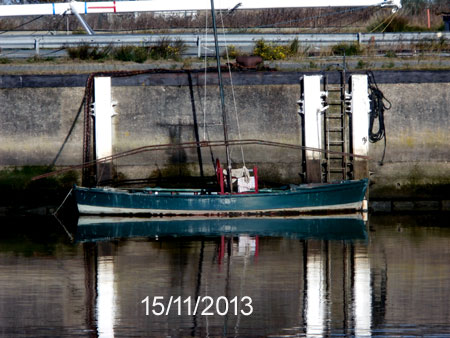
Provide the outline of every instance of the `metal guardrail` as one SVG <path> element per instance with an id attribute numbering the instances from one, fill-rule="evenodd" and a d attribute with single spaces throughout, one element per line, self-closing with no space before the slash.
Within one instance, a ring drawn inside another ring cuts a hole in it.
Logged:
<path id="1" fill-rule="evenodd" d="M 128 34 L 66 35 L 0 35 L 0 46 L 1 50 L 10 49 L 33 49 L 37 55 L 41 49 L 61 49 L 83 45 L 90 45 L 102 47 L 107 46 L 133 45 L 138 46 L 149 46 L 157 44 L 161 39 L 182 40 L 187 48 L 187 55 L 201 55 L 208 52 L 208 48 L 212 47 L 214 43 L 212 35 L 205 36 L 198 34 L 187 33 L 185 34 Z M 343 43 L 375 44 L 377 46 L 387 46 L 395 44 L 412 44 L 427 41 L 437 41 L 441 39 L 450 40 L 450 32 L 419 32 L 417 33 L 341 33 L 331 34 L 327 33 L 309 34 L 236 34 L 219 35 L 219 44 L 222 48 L 227 45 L 233 45 L 238 49 L 244 51 L 250 51 L 257 40 L 263 39 L 268 42 L 280 44 L 288 44 L 297 38 L 301 46 L 314 46 L 318 48 Z"/>

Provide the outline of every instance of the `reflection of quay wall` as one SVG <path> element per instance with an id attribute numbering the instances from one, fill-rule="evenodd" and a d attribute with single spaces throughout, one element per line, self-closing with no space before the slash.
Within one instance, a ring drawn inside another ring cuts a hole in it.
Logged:
<path id="1" fill-rule="evenodd" d="M 394 218 L 383 215 L 371 217 L 369 223 L 376 230 L 371 237 L 371 244 L 369 248 L 369 256 L 372 257 L 371 261 L 373 288 L 379 292 L 374 291 L 373 302 L 373 311 L 374 325 L 384 324 L 388 326 L 394 323 L 413 324 L 419 327 L 428 325 L 432 322 L 441 324 L 450 322 L 450 309 L 447 301 L 450 297 L 448 259 L 450 252 L 450 230 L 447 226 L 447 220 L 426 216 L 398 216 Z M 429 283 L 428 275 L 434 281 Z M 432 225 L 424 228 L 423 224 Z"/>
<path id="2" fill-rule="evenodd" d="M 53 256 L 36 249 L 33 256 L 25 256 L 30 251 L 20 246 L 0 251 L 0 266 L 2 286 L 0 290 L 0 308 L 2 333 L 21 332 L 22 327 L 39 329 L 44 336 L 51 329 L 54 335 L 62 336 L 73 330 L 86 329 L 93 333 L 114 333 L 118 337 L 133 333 L 140 336 L 163 335 L 189 336 L 192 332 L 199 336 L 220 336 L 226 330 L 232 336 L 296 334 L 325 335 L 330 332 L 364 337 L 383 330 L 404 329 L 411 334 L 411 327 L 427 329 L 450 322 L 450 313 L 447 302 L 450 297 L 448 263 L 450 230 L 436 222 L 428 223 L 416 216 L 416 223 L 409 217 L 372 217 L 370 223 L 374 230 L 370 242 L 307 240 L 295 240 L 284 238 L 259 238 L 257 256 L 255 247 L 239 251 L 242 238 L 234 237 L 232 250 L 227 250 L 229 238 L 224 239 L 225 253 L 220 255 L 221 238 L 217 237 L 199 239 L 189 238 L 94 243 L 80 244 L 76 246 L 59 244 Z M 255 312 L 250 316 L 189 316 L 185 304 L 179 317 L 176 306 L 165 316 L 145 315 L 145 305 L 141 301 L 149 296 L 151 305 L 155 296 L 163 296 L 166 307 L 170 297 L 192 298 L 208 295 L 217 301 L 218 297 L 251 296 Z M 419 227 L 423 223 L 436 226 Z M 269 328 L 283 328 L 280 332 Z M 246 236 L 244 244 L 250 240 Z"/>
<path id="3" fill-rule="evenodd" d="M 418 196 L 424 198 L 444 195 L 445 187 L 450 184 L 448 107 L 450 103 L 450 71 L 434 72 L 430 71 L 390 72 L 375 73 L 380 87 L 394 107 L 385 115 L 388 140 L 384 166 L 377 165 L 383 150 L 382 142 L 370 146 L 372 180 L 371 198 Z M 118 152 L 150 144 L 186 142 L 195 141 L 193 100 L 201 141 L 204 135 L 203 112 L 205 107 L 207 133 L 212 140 L 223 139 L 216 86 L 207 86 L 205 106 L 202 73 L 192 74 L 193 86 L 191 95 L 186 74 L 173 74 L 141 75 L 133 78 L 113 79 L 113 99 L 119 103 L 116 108 L 114 152 Z M 47 165 L 53 162 L 76 116 L 84 91 L 86 75 L 72 76 L 4 76 L 0 77 L 0 136 L 2 140 L 0 147 L 0 166 Z M 239 122 L 243 138 L 300 144 L 301 134 L 296 102 L 299 97 L 298 79 L 303 73 L 297 72 L 275 73 L 238 73 L 234 77 Z M 197 151 L 193 149 L 140 154 L 116 162 L 118 171 L 128 178 L 142 178 L 161 175 L 199 175 Z M 258 164 L 263 179 L 278 182 L 299 181 L 301 155 L 293 150 L 252 146 L 244 149 L 247 166 Z M 64 149 L 56 161 L 57 166 L 81 163 L 83 118 L 82 113 Z M 230 117 L 230 139 L 238 139 L 237 127 L 230 88 L 227 86 L 228 113 Z M 212 173 L 210 149 L 204 149 L 202 153 L 205 171 Z M 241 162 L 240 148 L 232 150 L 232 158 L 237 163 Z M 214 155 L 225 159 L 220 149 L 213 149 Z M 215 76 L 211 75 L 209 81 L 214 85 Z M 334 81 L 335 74 L 330 74 L 330 82 Z"/>
<path id="4" fill-rule="evenodd" d="M 21 243 L 15 248 L 7 242 L 2 242 L 0 253 L 0 336 L 17 336 L 30 337 L 39 335 L 46 336 L 61 336 L 68 335 L 71 329 L 75 329 L 82 323 L 86 323 L 86 329 L 92 329 L 85 312 L 86 304 L 86 271 L 82 257 L 83 253 L 82 247 L 75 250 L 61 245 L 53 254 L 65 259 L 58 259 L 48 252 L 49 247 L 41 246 L 42 251 L 35 247 L 26 246 Z"/>

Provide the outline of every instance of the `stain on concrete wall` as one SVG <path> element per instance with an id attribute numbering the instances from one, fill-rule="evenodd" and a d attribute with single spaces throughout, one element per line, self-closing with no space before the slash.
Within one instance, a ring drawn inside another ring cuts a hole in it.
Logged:
<path id="1" fill-rule="evenodd" d="M 450 95 L 450 83 L 424 83 L 420 84 L 386 84 L 379 86 L 392 103 L 392 108 L 385 113 L 385 119 L 387 139 L 386 156 L 383 165 L 378 165 L 382 155 L 384 143 L 380 142 L 370 145 L 371 194 L 371 198 L 381 198 L 388 196 L 401 198 L 413 196 L 417 198 L 448 197 L 448 189 L 450 185 L 450 123 L 449 119 Z"/>
<path id="2" fill-rule="evenodd" d="M 449 129 L 450 83 L 441 82 L 407 83 L 393 83 L 379 83 L 381 89 L 392 103 L 392 109 L 385 113 L 387 140 L 386 158 L 382 167 L 378 164 L 383 152 L 383 142 L 370 145 L 371 197 L 382 198 L 391 196 L 401 198 L 412 194 L 425 197 L 443 193 L 450 183 L 450 146 Z M 56 161 L 57 166 L 80 164 L 82 155 L 83 112 L 75 122 L 85 88 L 77 87 L 42 88 L 0 88 L 0 166 L 47 165 Z M 205 98 L 204 89 L 201 85 L 194 85 L 192 98 L 187 85 L 144 85 L 137 86 L 113 86 L 113 99 L 118 102 L 114 119 L 114 151 L 119 152 L 147 145 L 195 141 L 193 108 L 190 99 L 194 102 L 200 139 L 223 140 L 222 120 L 219 109 L 218 90 L 215 86 L 207 86 Z M 300 145 L 301 133 L 296 101 L 299 97 L 299 85 L 290 80 L 285 84 L 280 83 L 280 73 L 277 73 L 277 84 L 242 84 L 235 87 L 236 105 L 242 139 L 259 139 Z M 125 178 L 145 178 L 158 172 L 174 172 L 173 167 L 179 165 L 184 168 L 183 174 L 199 175 L 198 155 L 196 149 L 185 149 L 143 153 L 116 161 L 116 169 Z M 248 145 L 244 150 L 246 166 L 259 165 L 262 178 L 272 182 L 299 182 L 301 155 L 299 151 Z M 239 137 L 231 89 L 227 85 L 226 92 L 231 140 Z M 223 149 L 202 149 L 202 156 L 206 174 L 213 174 L 212 156 L 225 160 Z M 242 164 L 241 149 L 234 147 L 231 154 L 234 164 Z M 75 126 L 61 153 L 57 156 L 74 122 Z"/>

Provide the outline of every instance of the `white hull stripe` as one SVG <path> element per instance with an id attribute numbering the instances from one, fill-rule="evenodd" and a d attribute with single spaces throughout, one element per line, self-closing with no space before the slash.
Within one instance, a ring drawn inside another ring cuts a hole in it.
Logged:
<path id="1" fill-rule="evenodd" d="M 123 214 L 153 214 L 176 215 L 217 215 L 237 213 L 246 214 L 251 214 L 267 212 L 273 212 L 277 213 L 288 212 L 309 212 L 331 210 L 335 211 L 342 210 L 360 210 L 362 207 L 362 201 L 358 202 L 327 206 L 306 207 L 288 208 L 272 209 L 254 210 L 194 210 L 148 209 L 130 208 L 110 207 L 94 206 L 82 204 L 78 204 L 78 210 L 80 214 L 100 215 L 103 214 L 112 214 L 116 215 Z"/>

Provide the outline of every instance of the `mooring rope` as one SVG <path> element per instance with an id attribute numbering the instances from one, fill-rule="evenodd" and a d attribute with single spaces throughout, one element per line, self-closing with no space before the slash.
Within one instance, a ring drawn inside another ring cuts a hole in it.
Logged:
<path id="1" fill-rule="evenodd" d="M 72 188 L 66 196 L 63 201 L 60 205 L 52 215 L 55 216 L 56 216 L 56 215 L 60 209 L 64 204 L 69 196 L 71 195 L 73 188 Z"/>

